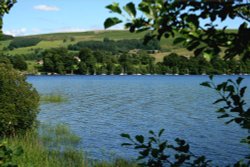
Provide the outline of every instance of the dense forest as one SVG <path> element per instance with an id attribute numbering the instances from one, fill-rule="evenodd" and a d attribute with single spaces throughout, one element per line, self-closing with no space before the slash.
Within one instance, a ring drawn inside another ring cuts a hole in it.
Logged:
<path id="1" fill-rule="evenodd" d="M 39 49 L 41 48 L 34 49 L 34 54 L 3 55 L 0 57 L 0 61 L 13 65 L 13 67 L 22 71 L 26 71 L 28 67 L 27 61 L 37 62 L 35 64 L 36 71 L 45 74 L 72 74 L 95 75 L 134 75 L 147 75 L 151 74 L 174 75 L 185 75 L 192 74 L 190 75 L 211 74 L 246 74 L 250 73 L 250 60 L 242 61 L 236 59 L 224 60 L 219 56 L 215 56 L 211 59 L 207 58 L 203 55 L 193 56 L 188 56 L 170 52 L 165 55 L 162 61 L 156 62 L 155 57 L 150 53 L 155 52 L 161 52 L 159 41 L 154 40 L 145 45 L 144 45 L 142 40 L 135 39 L 125 40 L 119 40 L 115 41 L 108 38 L 104 38 L 103 41 L 83 41 L 68 45 L 68 48 L 63 47 L 47 49 Z M 40 41 L 38 38 L 28 38 L 28 40 L 20 40 L 23 38 L 17 38 L 12 41 L 7 48 L 15 48 L 33 45 Z"/>

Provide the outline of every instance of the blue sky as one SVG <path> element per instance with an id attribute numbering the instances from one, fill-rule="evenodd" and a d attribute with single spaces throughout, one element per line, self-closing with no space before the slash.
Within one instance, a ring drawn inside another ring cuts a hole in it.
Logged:
<path id="1" fill-rule="evenodd" d="M 18 2 L 12 9 L 10 13 L 4 16 L 4 24 L 3 29 L 4 33 L 9 34 L 16 36 L 24 35 L 48 33 L 63 32 L 89 31 L 90 30 L 103 30 L 103 23 L 106 18 L 115 16 L 114 14 L 110 14 L 108 10 L 104 7 L 109 4 L 115 1 L 123 5 L 132 0 L 18 0 Z M 238 27 L 241 21 L 237 20 L 232 22 L 232 20 L 227 20 L 224 24 L 219 26 L 227 25 L 231 28 L 235 28 Z M 121 29 L 124 27 L 121 25 L 114 27 L 114 29 Z M 137 3 L 141 0 L 133 0 L 133 2 Z"/>
<path id="2" fill-rule="evenodd" d="M 59 32 L 84 31 L 93 30 L 99 30 L 103 29 L 103 23 L 106 18 L 114 15 L 110 14 L 108 10 L 105 6 L 115 1 L 113 0 L 18 0 L 18 3 L 11 9 L 10 13 L 4 16 L 4 25 L 3 29 L 4 33 L 11 34 L 16 36 L 23 35 L 44 33 Z M 130 0 L 114 0 L 118 2 L 123 5 Z M 122 25 L 121 25 L 115 28 L 122 28 Z"/>

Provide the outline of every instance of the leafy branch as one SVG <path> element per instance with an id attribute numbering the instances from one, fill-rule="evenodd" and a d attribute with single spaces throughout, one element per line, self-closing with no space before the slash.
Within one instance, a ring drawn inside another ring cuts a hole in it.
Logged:
<path id="1" fill-rule="evenodd" d="M 128 134 L 121 134 L 122 137 L 127 139 L 130 142 L 126 143 L 123 143 L 122 146 L 128 147 L 132 147 L 139 152 L 139 155 L 137 159 L 140 163 L 138 164 L 142 166 L 155 167 L 162 167 L 167 165 L 172 167 L 183 166 L 181 165 L 199 167 L 211 166 L 210 162 L 212 162 L 210 160 L 206 160 L 205 156 L 197 156 L 193 154 L 190 150 L 190 146 L 189 145 L 185 140 L 177 138 L 175 140 L 175 145 L 170 144 L 167 140 L 161 141 L 161 137 L 165 129 L 161 129 L 158 133 L 152 132 L 154 131 L 149 131 L 149 136 L 146 140 L 143 135 L 136 135 L 133 140 L 133 138 Z M 171 155 L 174 151 L 174 157 L 171 157 Z M 168 155 L 167 151 L 169 151 Z"/>

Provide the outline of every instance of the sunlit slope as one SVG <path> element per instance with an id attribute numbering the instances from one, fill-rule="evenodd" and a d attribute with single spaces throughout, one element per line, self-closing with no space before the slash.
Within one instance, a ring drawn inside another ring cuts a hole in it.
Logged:
<path id="1" fill-rule="evenodd" d="M 128 31 L 119 30 L 115 30 L 109 31 L 111 30 L 107 31 L 97 31 L 81 32 L 61 33 L 45 34 L 28 36 L 20 37 L 15 37 L 17 38 L 21 38 L 25 40 L 27 38 L 40 38 L 41 40 L 39 43 L 34 46 L 18 48 L 17 49 L 9 50 L 6 49 L 11 41 L 13 39 L 2 41 L 0 41 L 0 51 L 11 55 L 22 54 L 26 54 L 33 53 L 37 49 L 46 49 L 58 47 L 68 47 L 68 45 L 78 43 L 76 42 L 83 41 L 89 41 L 93 40 L 97 41 L 101 41 L 105 38 L 108 38 L 112 40 L 135 39 L 141 39 L 144 37 L 145 33 L 131 33 Z M 162 49 L 160 53 L 154 54 L 152 55 L 155 56 L 157 61 L 161 61 L 164 56 L 172 52 L 175 52 L 181 55 L 186 56 L 188 57 L 193 55 L 192 52 L 187 51 L 183 46 L 179 45 L 173 45 L 173 38 L 169 38 L 167 39 L 163 37 L 161 41 L 160 40 L 161 47 Z M 228 30 L 231 31 L 236 31 L 234 30 Z"/>

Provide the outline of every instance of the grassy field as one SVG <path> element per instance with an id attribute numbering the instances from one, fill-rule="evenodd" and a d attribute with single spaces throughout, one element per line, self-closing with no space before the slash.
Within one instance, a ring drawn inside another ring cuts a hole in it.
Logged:
<path id="1" fill-rule="evenodd" d="M 31 47 L 27 47 L 19 48 L 12 50 L 3 50 L 10 44 L 11 40 L 4 41 L 0 41 L 0 52 L 4 52 L 4 53 L 12 55 L 23 54 L 32 54 L 37 49 L 46 49 L 60 47 L 66 47 L 71 44 L 74 44 L 80 41 L 88 41 L 92 40 L 99 41 L 103 40 L 104 38 L 108 38 L 112 40 L 133 39 L 141 39 L 144 37 L 145 33 L 130 33 L 129 31 L 121 30 L 108 30 L 106 31 L 93 31 L 83 32 L 63 33 L 43 34 L 39 35 L 35 35 L 20 37 L 16 37 L 19 38 L 41 38 L 42 40 L 36 45 Z M 173 42 L 174 38 L 169 38 L 167 39 L 163 37 L 162 38 L 160 42 L 161 48 L 161 52 L 156 54 L 151 54 L 156 58 L 157 62 L 162 61 L 163 57 L 168 54 L 172 52 L 188 57 L 193 56 L 193 53 L 186 50 L 184 46 L 180 45 L 173 45 Z M 228 30 L 228 32 L 235 32 L 235 30 Z"/>
<path id="2" fill-rule="evenodd" d="M 131 33 L 128 31 L 117 30 L 113 31 L 94 31 L 84 32 L 64 33 L 44 34 L 40 35 L 36 35 L 21 37 L 16 37 L 19 38 L 41 38 L 42 40 L 36 45 L 31 47 L 27 47 L 19 48 L 12 50 L 4 50 L 4 48 L 8 46 L 11 41 L 11 40 L 4 41 L 0 41 L 0 51 L 2 51 L 7 54 L 13 55 L 22 54 L 32 54 L 37 49 L 46 49 L 60 47 L 66 47 L 71 44 L 74 44 L 80 41 L 88 41 L 92 40 L 99 41 L 103 40 L 104 38 L 108 38 L 112 40 L 135 39 L 142 39 L 145 34 L 146 33 Z M 173 38 L 169 38 L 169 39 L 162 38 L 161 43 L 162 52 L 158 54 L 152 54 L 152 56 L 155 56 L 157 61 L 161 61 L 164 56 L 172 52 L 180 53 L 186 55 L 184 56 L 188 56 L 192 55 L 191 53 L 187 51 L 181 46 L 173 46 Z"/>

